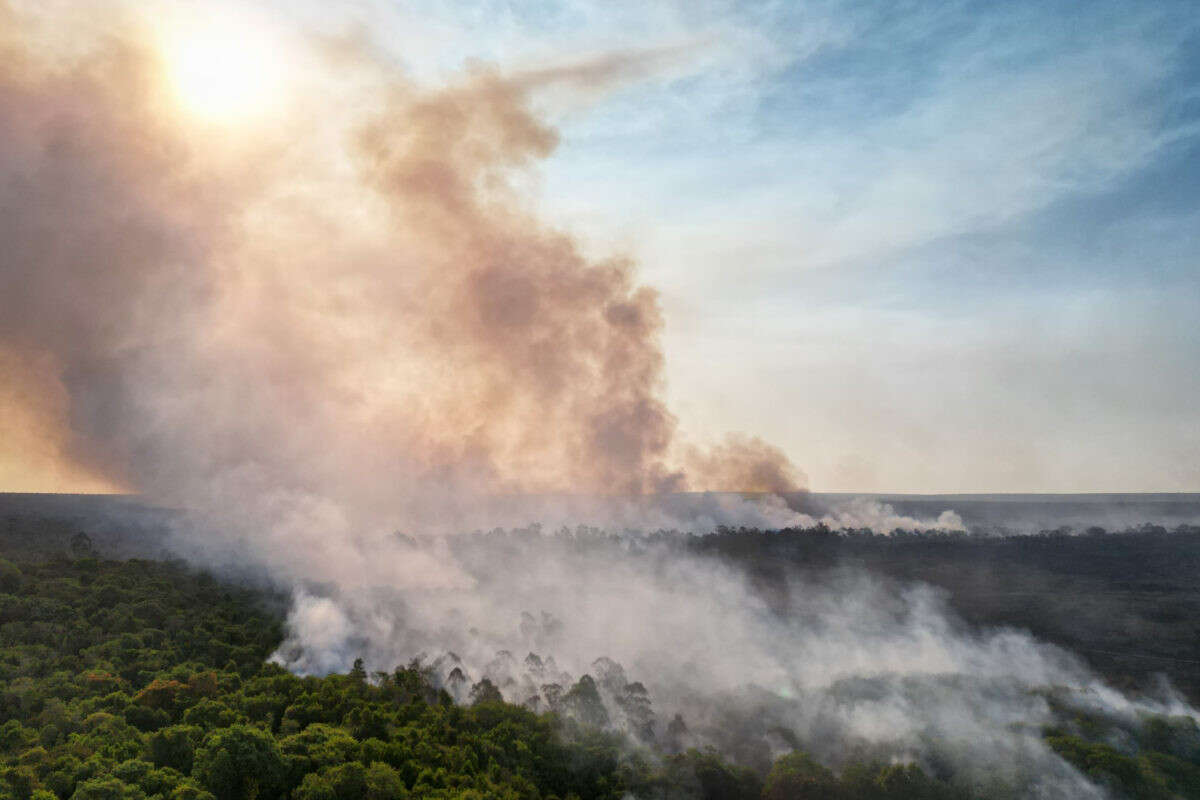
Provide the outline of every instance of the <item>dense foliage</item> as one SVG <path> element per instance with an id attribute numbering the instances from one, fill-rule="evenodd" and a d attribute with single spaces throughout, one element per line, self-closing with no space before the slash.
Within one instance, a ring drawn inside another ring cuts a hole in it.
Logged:
<path id="1" fill-rule="evenodd" d="M 561 713 L 539 713 L 507 703 L 485 679 L 473 688 L 471 706 L 456 706 L 419 662 L 369 676 L 358 666 L 348 674 L 306 678 L 290 674 L 266 660 L 281 641 L 284 599 L 270 591 L 233 587 L 175 562 L 100 559 L 87 535 L 61 535 L 62 553 L 47 557 L 44 539 L 35 549 L 9 539 L 0 560 L 0 800 L 387 800 L 391 798 L 642 798 L 895 800 L 1010 796 L 1004 786 L 964 786 L 913 764 L 851 760 L 832 770 L 799 751 L 784 755 L 764 773 L 733 765 L 712 751 L 653 749 L 601 729 L 603 709 L 590 702 L 596 688 L 588 676 L 564 691 Z M 1063 724 L 1045 732 L 1048 745 L 1098 783 L 1129 798 L 1200 798 L 1200 733 L 1189 719 L 1150 719 L 1131 729 L 1065 706 L 1059 709 Z M 736 531 L 705 545 L 729 545 Z M 770 546 L 797 542 L 785 535 Z"/>
<path id="2" fill-rule="evenodd" d="M 151 796 L 179 800 L 346 800 L 414 797 L 451 798 L 619 798 L 632 791 L 642 797 L 802 797 L 806 786 L 839 784 L 829 772 L 802 759 L 782 760 L 766 779 L 710 754 L 692 751 L 660 757 L 630 747 L 617 735 L 503 702 L 494 686 L 477 685 L 475 705 L 460 708 L 432 685 L 428 671 L 414 664 L 368 678 L 360 668 L 346 675 L 297 677 L 264 660 L 282 638 L 275 597 L 226 586 L 177 564 L 140 560 L 108 561 L 86 556 L 37 562 L 0 561 L 0 682 L 0 797 L 22 800 L 140 800 Z M 871 797 L 908 797 L 886 789 L 897 781 L 894 768 L 881 766 L 853 779 L 873 786 Z M 566 693 L 585 696 L 589 678 Z"/>
<path id="3" fill-rule="evenodd" d="M 1190 717 L 1152 717 L 1135 726 L 1114 718 L 1060 704 L 1057 698 L 1049 695 L 1048 700 L 1057 711 L 1062 724 L 1044 731 L 1048 744 L 1061 756 L 1098 783 L 1123 796 L 1148 800 L 1165 800 L 1200 797 L 1200 730 Z"/>

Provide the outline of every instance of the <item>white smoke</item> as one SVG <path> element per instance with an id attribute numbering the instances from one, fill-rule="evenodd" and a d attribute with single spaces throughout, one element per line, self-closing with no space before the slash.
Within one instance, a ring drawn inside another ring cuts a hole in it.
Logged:
<path id="1" fill-rule="evenodd" d="M 359 656 L 372 668 L 387 670 L 422 657 L 453 695 L 466 702 L 471 684 L 487 677 L 510 700 L 544 710 L 585 673 L 597 680 L 612 725 L 639 737 L 645 720 L 628 718 L 623 694 L 634 681 L 645 685 L 654 715 L 653 731 L 661 744 L 675 714 L 683 715 L 690 745 L 711 746 L 763 763 L 791 748 L 790 737 L 772 739 L 771 728 L 786 729 L 819 758 L 837 764 L 854 745 L 899 758 L 951 763 L 962 778 L 1001 778 L 1029 797 L 1096 798 L 1105 795 L 1050 750 L 1041 739 L 1041 727 L 1054 721 L 1044 693 L 1054 690 L 1113 714 L 1144 712 L 1199 715 L 1176 699 L 1134 701 L 1108 689 L 1072 655 L 1015 630 L 971 632 L 955 621 L 938 593 L 926 586 L 896 586 L 855 571 L 839 570 L 765 587 L 729 564 L 689 552 L 680 536 L 617 536 L 593 530 L 548 534 L 531 529 L 403 544 L 414 559 L 428 552 L 449 553 L 470 581 L 469 587 L 427 589 L 342 584 L 298 591 L 288 623 L 290 636 L 274 658 L 300 673 L 344 670 Z"/>
<path id="2" fill-rule="evenodd" d="M 835 502 L 832 508 L 820 518 L 820 522 L 833 530 L 856 529 L 867 529 L 880 533 L 888 533 L 894 530 L 913 531 L 917 530 L 954 531 L 966 531 L 967 527 L 958 513 L 949 509 L 942 511 L 934 520 L 925 520 L 897 513 L 892 505 L 865 497 L 855 497 Z"/>

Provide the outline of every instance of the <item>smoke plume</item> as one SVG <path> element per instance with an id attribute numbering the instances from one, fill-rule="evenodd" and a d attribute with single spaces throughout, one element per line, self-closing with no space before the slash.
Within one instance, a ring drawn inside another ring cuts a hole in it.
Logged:
<path id="1" fill-rule="evenodd" d="M 48 54 L 13 11 L 5 14 L 0 110 L 6 144 L 1 157 L 5 285 L 0 340 L 8 359 L 51 359 L 70 404 L 56 431 L 74 462 L 151 497 L 194 506 L 229 482 L 332 500 L 338 507 L 425 521 L 424 511 L 466 498 L 538 491 L 625 495 L 691 489 L 795 491 L 804 480 L 780 452 L 748 437 L 732 437 L 709 452 L 678 442 L 676 420 L 663 402 L 662 319 L 655 292 L 637 284 L 627 259 L 588 260 L 569 236 L 545 226 L 526 210 L 512 179 L 555 148 L 556 134 L 529 112 L 529 97 L 542 85 L 598 85 L 641 67 L 644 55 L 609 56 L 591 63 L 510 76 L 479 67 L 452 86 L 419 88 L 351 42 L 308 43 L 308 55 L 325 59 L 321 73 L 339 75 L 339 91 L 359 95 L 331 118 L 321 107 L 334 96 L 305 96 L 266 129 L 219 141 L 174 109 L 161 53 L 113 23 L 74 20 L 73 34 L 94 38 Z"/>
<path id="2" fill-rule="evenodd" d="M 897 596 L 850 574 L 822 586 L 794 585 L 770 603 L 732 569 L 633 537 L 445 537 L 440 534 L 529 523 L 706 528 L 729 522 L 775 527 L 814 522 L 779 495 L 804 489 L 804 477 L 777 448 L 742 434 L 706 448 L 685 440 L 663 398 L 662 317 L 655 291 L 640 285 L 627 258 L 589 259 L 570 236 L 539 221 L 523 200 L 522 183 L 558 136 L 530 110 L 539 89 L 597 91 L 678 53 L 624 54 L 519 75 L 477 66 L 449 86 L 418 86 L 359 39 L 292 38 L 293 84 L 270 118 L 220 123 L 192 118 L 180 107 L 165 53 L 136 14 L 0 8 L 0 423 L 25 433 L 3 441 L 5 463 L 30 455 L 187 512 L 176 547 L 202 561 L 257 563 L 295 591 L 287 642 L 276 658 L 301 672 L 343 669 L 358 655 L 384 670 L 424 653 L 446 686 L 490 675 L 510 700 L 550 703 L 545 687 L 592 674 L 611 708 L 613 724 L 662 736 L 673 712 L 688 719 L 690 741 L 734 747 L 718 734 L 764 697 L 775 698 L 777 721 L 829 761 L 821 742 L 860 740 L 922 758 L 931 733 L 974 742 L 961 759 L 1010 769 L 1032 763 L 1042 796 L 1096 797 L 1098 791 L 1013 721 L 1034 725 L 1047 714 L 1028 686 L 1055 683 L 1094 689 L 1095 681 L 1072 658 L 1011 631 L 980 636 L 958 630 L 928 591 L 907 590 Z M 918 526 L 884 507 L 852 504 L 825 517 L 836 526 Z M 620 694 L 639 680 L 647 687 L 658 721 L 641 718 L 647 702 Z M 945 515 L 933 527 L 962 527 Z"/>

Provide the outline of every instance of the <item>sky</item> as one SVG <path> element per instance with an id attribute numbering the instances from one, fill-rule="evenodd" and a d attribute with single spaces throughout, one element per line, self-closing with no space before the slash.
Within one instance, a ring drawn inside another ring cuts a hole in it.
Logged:
<path id="1" fill-rule="evenodd" d="M 591 257 L 628 256 L 662 300 L 667 404 L 691 437 L 725 430 L 759 437 L 784 451 L 815 490 L 875 492 L 1200 491 L 1200 58 L 1200 20 L 1193 3 L 913 2 L 447 2 L 246 0 L 227 4 L 266 30 L 299 30 L 367 38 L 420 86 L 440 86 L 482 63 L 512 75 L 619 57 L 628 67 L 582 92 L 545 81 L 530 101 L 558 134 L 557 146 L 519 185 L 540 216 L 576 236 Z M 39 488 L 94 488 L 64 465 L 43 464 Z M 21 486 L 12 464 L 0 476 Z"/>
<path id="2" fill-rule="evenodd" d="M 628 251 L 664 299 L 669 397 L 685 429 L 733 428 L 760 436 L 785 449 L 817 489 L 851 491 L 1194 491 L 1200 488 L 1200 70 L 1200 17 L 1191 3 L 835 2 L 532 3 L 381 3 L 373 8 L 396 55 L 431 80 L 469 59 L 524 65 L 619 49 L 668 49 L 674 54 L 662 69 L 579 105 L 547 108 L 563 137 L 536 187 L 542 208 L 602 252 Z"/>

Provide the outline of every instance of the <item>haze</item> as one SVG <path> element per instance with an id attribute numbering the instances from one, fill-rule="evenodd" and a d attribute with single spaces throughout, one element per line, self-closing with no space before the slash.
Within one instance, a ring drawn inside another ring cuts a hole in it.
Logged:
<path id="1" fill-rule="evenodd" d="M 531 74 L 528 101 L 547 132 L 534 171 L 522 169 L 512 191 L 548 224 L 571 234 L 588 259 L 632 258 L 637 278 L 660 292 L 663 402 L 688 440 L 713 443 L 730 431 L 760 438 L 783 451 L 818 489 L 870 491 L 1180 491 L 1196 489 L 1200 454 L 1197 396 L 1196 266 L 1198 254 L 1196 23 L 1187 3 L 1107 4 L 1080 9 L 1039 4 L 916 6 L 894 14 L 846 3 L 587 6 L 481 7 L 363 2 L 330 9 L 321 4 L 224 4 L 198 24 L 198 5 L 112 4 L 106 25 L 122 19 L 173 74 L 183 142 L 228 167 L 325 114 L 363 74 L 312 56 L 313 41 L 342 42 L 342 58 L 356 48 L 429 90 L 461 81 L 465 65 L 481 62 L 505 75 Z M 130 486 L 128 470 L 98 459 L 50 357 L 8 349 L 0 393 L 0 485 L 9 490 L 83 491 Z M 33 34 L 65 52 L 85 40 L 90 14 L 66 4 L 17 4 L 7 16 L 41 16 Z M 293 163 L 270 190 L 300 197 L 320 179 Z M 224 77 L 204 74 L 203 59 L 224 64 Z"/>
<path id="2" fill-rule="evenodd" d="M 0 676 L 7 687 L 0 792 L 32 800 L 110 797 L 230 800 L 490 796 L 642 798 L 938 797 L 1087 799 L 1195 796 L 1200 765 L 1196 622 L 1200 497 L 1200 448 L 1196 265 L 1200 211 L 1200 24 L 1189 4 L 910 4 L 895 12 L 853 3 L 504 4 L 0 1 L 0 491 L 99 492 L 119 497 L 0 496 Z M 316 760 L 324 736 L 344 742 L 337 764 Z"/>

